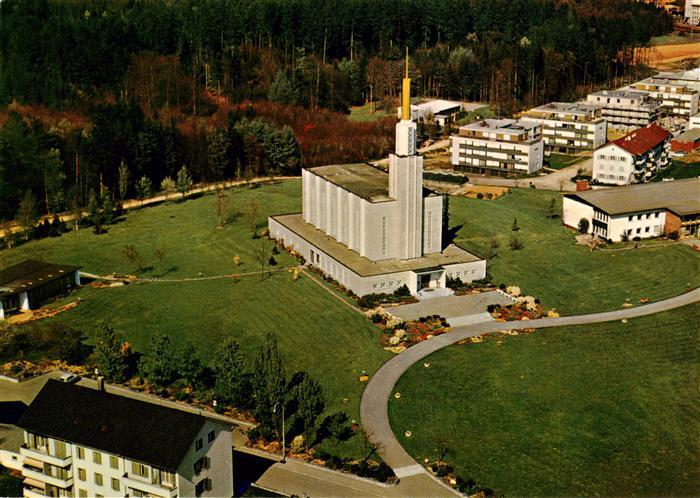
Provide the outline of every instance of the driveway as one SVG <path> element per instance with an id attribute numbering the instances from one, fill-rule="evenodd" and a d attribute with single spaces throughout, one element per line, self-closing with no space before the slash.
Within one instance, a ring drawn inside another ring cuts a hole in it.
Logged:
<path id="1" fill-rule="evenodd" d="M 684 294 L 669 299 L 631 308 L 607 312 L 557 318 L 546 318 L 521 322 L 488 322 L 454 328 L 451 333 L 440 335 L 411 347 L 385 363 L 371 378 L 362 395 L 360 411 L 362 426 L 370 439 L 380 447 L 379 454 L 402 480 L 412 476 L 424 476 L 422 483 L 434 482 L 436 486 L 425 494 L 413 493 L 412 496 L 434 496 L 445 492 L 444 485 L 435 479 L 406 452 L 394 435 L 388 418 L 388 400 L 396 383 L 403 374 L 416 363 L 438 350 L 464 339 L 485 333 L 506 330 L 529 328 L 543 328 L 596 323 L 639 317 L 673 309 L 700 301 L 700 287 Z"/>

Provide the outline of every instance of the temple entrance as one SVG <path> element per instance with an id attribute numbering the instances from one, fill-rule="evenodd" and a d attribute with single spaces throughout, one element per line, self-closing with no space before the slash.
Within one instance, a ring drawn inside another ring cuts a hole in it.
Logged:
<path id="1" fill-rule="evenodd" d="M 431 276 L 431 274 L 422 274 L 424 275 L 419 275 L 419 290 L 430 288 Z"/>

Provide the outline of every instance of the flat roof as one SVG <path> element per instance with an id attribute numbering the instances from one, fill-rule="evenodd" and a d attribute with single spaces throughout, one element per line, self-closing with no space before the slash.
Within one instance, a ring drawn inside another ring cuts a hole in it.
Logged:
<path id="1" fill-rule="evenodd" d="M 388 173 L 381 169 L 365 163 L 357 163 L 353 164 L 320 166 L 306 169 L 310 172 L 358 196 L 371 202 L 379 202 L 393 200 L 389 195 L 389 183 Z"/>
<path id="2" fill-rule="evenodd" d="M 527 112 L 562 112 L 574 114 L 582 114 L 587 115 L 597 110 L 602 108 L 601 104 L 585 102 L 577 102 L 573 103 L 563 102 L 552 102 L 531 109 Z"/>
<path id="3" fill-rule="evenodd" d="M 80 269 L 80 266 L 55 264 L 43 262 L 36 260 L 27 260 L 4 269 L 0 271 L 0 296 L 22 292 L 29 290 L 76 271 Z"/>
<path id="4" fill-rule="evenodd" d="M 93 389 L 49 379 L 22 416 L 17 425 L 27 431 L 96 449 L 175 472 L 207 419 L 202 416 Z"/>
<path id="5" fill-rule="evenodd" d="M 565 197 L 580 200 L 601 210 L 610 215 L 641 212 L 657 209 L 667 209 L 679 215 L 687 215 L 700 213 L 700 178 L 685 179 L 663 182 L 656 182 L 619 187 L 579 192 L 575 194 L 565 194 Z"/>
<path id="6" fill-rule="evenodd" d="M 680 134 L 673 139 L 675 140 L 694 142 L 700 140 L 700 128 L 694 128 L 685 131 Z"/>
<path id="7" fill-rule="evenodd" d="M 303 220 L 301 213 L 297 213 L 270 217 L 276 221 L 334 259 L 362 277 L 366 277 L 406 271 L 422 271 L 433 268 L 454 264 L 480 261 L 482 259 L 455 245 L 450 245 L 441 253 L 426 254 L 422 257 L 408 260 L 389 259 L 375 262 L 361 256 L 356 252 Z"/>
<path id="8" fill-rule="evenodd" d="M 542 126 L 537 122 L 532 120 L 522 119 L 517 120 L 504 118 L 505 119 L 485 119 L 466 125 L 460 127 L 460 129 L 473 130 L 479 131 L 484 130 L 499 132 L 521 133 Z"/>
<path id="9" fill-rule="evenodd" d="M 611 97 L 622 98 L 642 98 L 648 95 L 648 92 L 636 90 L 601 90 L 603 91 L 594 92 L 588 95 L 597 96 Z"/>

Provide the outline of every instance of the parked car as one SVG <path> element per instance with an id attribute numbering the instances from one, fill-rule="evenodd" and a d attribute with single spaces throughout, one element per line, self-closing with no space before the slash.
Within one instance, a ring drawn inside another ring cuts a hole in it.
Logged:
<path id="1" fill-rule="evenodd" d="M 73 374 L 69 373 L 65 373 L 60 376 L 58 380 L 61 382 L 68 383 L 75 383 L 79 381 L 80 380 L 80 376 Z"/>

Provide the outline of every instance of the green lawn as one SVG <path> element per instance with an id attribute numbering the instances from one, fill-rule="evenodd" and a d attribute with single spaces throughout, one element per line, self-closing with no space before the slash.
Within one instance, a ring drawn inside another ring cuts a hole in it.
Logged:
<path id="1" fill-rule="evenodd" d="M 700 305 L 692 305 L 678 310 L 622 322 L 536 331 L 534 335 L 488 339 L 485 343 L 450 347 L 429 356 L 430 368 L 417 364 L 401 378 L 396 388 L 402 397 L 389 400 L 389 412 L 396 435 L 414 457 L 436 459 L 436 441 L 447 437 L 452 443 L 446 460 L 454 465 L 458 474 L 507 496 L 696 496 L 700 485 L 700 418 L 697 404 L 699 379 L 700 336 L 697 325 L 700 321 Z M 411 439 L 404 436 L 406 429 L 413 433 Z"/>
<path id="2" fill-rule="evenodd" d="M 166 332 L 176 344 L 188 338 L 198 346 L 204 358 L 208 358 L 225 337 L 236 336 L 251 363 L 255 350 L 268 332 L 276 331 L 289 374 L 302 369 L 316 376 L 324 387 L 329 411 L 345 410 L 352 419 L 359 419 L 359 399 L 363 386 L 357 379 L 363 370 L 372 372 L 391 355 L 378 346 L 378 330 L 364 318 L 304 276 L 295 283 L 285 270 L 261 281 L 259 273 L 241 278 L 235 283 L 231 279 L 133 284 L 119 288 L 99 289 L 85 287 L 62 301 L 80 297 L 83 301 L 78 307 L 55 318 L 91 334 L 104 319 L 124 336 L 138 350 L 143 350 L 150 336 L 157 332 Z M 130 212 L 124 221 L 109 228 L 109 233 L 97 236 L 87 229 L 65 234 L 59 238 L 34 241 L 0 253 L 1 267 L 27 257 L 39 257 L 58 262 L 81 264 L 86 271 L 102 273 L 136 273 L 135 268 L 120 254 L 124 244 L 134 244 L 150 268 L 143 275 L 174 279 L 233 273 L 232 255 L 240 255 L 242 263 L 237 272 L 258 272 L 259 268 L 253 256 L 258 241 L 253 241 L 242 214 L 223 229 L 217 229 L 213 194 L 199 198 Z M 266 226 L 266 215 L 300 210 L 300 181 L 291 181 L 257 189 L 242 188 L 230 190 L 231 202 L 240 211 L 255 198 L 262 204 L 258 226 Z M 278 256 L 279 266 L 294 265 L 294 260 L 285 253 Z M 160 264 L 153 254 L 156 249 L 164 250 L 165 257 Z M 352 453 L 360 443 L 356 440 L 344 450 Z"/>
<path id="3" fill-rule="evenodd" d="M 395 115 L 383 109 L 379 108 L 377 102 L 373 105 L 369 103 L 361 106 L 352 107 L 350 112 L 349 119 L 362 122 L 375 121 L 387 117 Z"/>
<path id="4" fill-rule="evenodd" d="M 572 155 L 552 153 L 547 157 L 545 159 L 545 166 L 554 169 L 561 169 L 578 163 L 584 160 L 584 157 Z"/>
<path id="5" fill-rule="evenodd" d="M 521 189 L 513 189 L 511 193 L 492 201 L 450 197 L 450 226 L 461 226 L 457 233 L 456 243 L 479 255 L 486 255 L 493 234 L 500 243 L 487 267 L 496 284 L 519 285 L 523 292 L 540 298 L 546 307 L 554 307 L 563 314 L 575 314 L 616 309 L 620 308 L 627 298 L 636 305 L 641 297 L 657 300 L 682 293 L 688 288 L 700 285 L 700 257 L 687 246 L 679 245 L 614 252 L 598 251 L 591 253 L 587 247 L 575 245 L 574 233 L 561 227 L 561 219 L 548 219 L 547 214 L 551 199 L 556 198 L 558 214 L 561 209 L 561 193 Z M 508 244 L 514 217 L 518 222 L 518 236 L 525 246 L 516 252 L 510 249 Z"/>
<path id="6" fill-rule="evenodd" d="M 700 176 L 700 163 L 686 163 L 674 160 L 668 168 L 657 175 L 656 175 L 652 181 L 660 181 L 666 178 L 678 179 L 691 178 Z"/>

